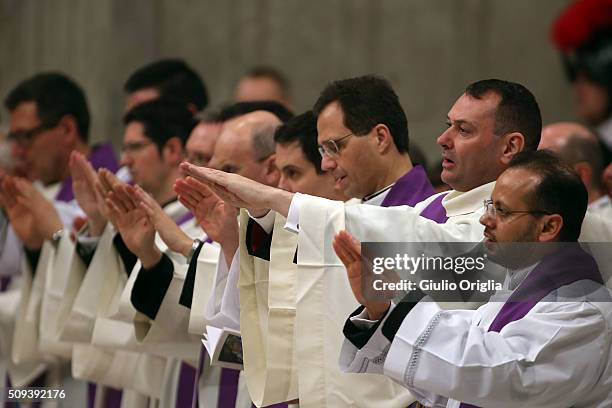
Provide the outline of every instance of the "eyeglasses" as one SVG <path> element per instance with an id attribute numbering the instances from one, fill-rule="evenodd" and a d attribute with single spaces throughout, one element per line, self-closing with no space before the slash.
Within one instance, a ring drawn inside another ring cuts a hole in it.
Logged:
<path id="1" fill-rule="evenodd" d="M 521 211 L 517 210 L 505 210 L 495 207 L 493 201 L 490 199 L 486 200 L 483 200 L 484 212 L 486 215 L 497 218 L 503 219 L 513 214 L 523 214 L 546 215 L 552 215 L 552 213 L 546 211 L 538 210 Z"/>
<path id="2" fill-rule="evenodd" d="M 121 150 L 124 153 L 131 154 L 136 153 L 140 151 L 152 143 L 151 141 L 139 141 L 141 142 L 136 142 L 126 143 L 122 145 Z"/>
<path id="3" fill-rule="evenodd" d="M 28 130 L 20 130 L 12 132 L 7 135 L 7 140 L 15 143 L 22 147 L 27 147 L 31 143 L 34 138 L 44 131 L 53 127 L 46 124 L 42 124 Z"/>
<path id="4" fill-rule="evenodd" d="M 322 144 L 318 146 L 318 150 L 322 158 L 323 157 L 328 157 L 335 158 L 339 157 L 341 148 L 338 143 L 349 137 L 354 135 L 354 133 L 350 133 L 337 139 L 325 140 Z"/>

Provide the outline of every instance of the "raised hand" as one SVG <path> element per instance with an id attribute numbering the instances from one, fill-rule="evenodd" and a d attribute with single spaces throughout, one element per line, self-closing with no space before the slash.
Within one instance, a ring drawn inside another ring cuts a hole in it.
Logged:
<path id="1" fill-rule="evenodd" d="M 34 187 L 31 182 L 24 179 L 17 178 L 14 183 L 17 194 L 16 197 L 17 202 L 29 210 L 34 218 L 34 222 L 40 236 L 44 239 L 51 240 L 54 233 L 63 228 L 63 223 L 57 211 L 51 202 L 45 198 L 43 194 Z"/>
<path id="2" fill-rule="evenodd" d="M 36 223 L 32 212 L 17 199 L 19 193 L 15 184 L 16 178 L 5 175 L 0 186 L 0 192 L 2 204 L 7 214 L 10 223 L 17 236 L 28 249 L 32 250 L 36 250 L 40 249 L 44 240 L 36 227 Z"/>
<path id="3" fill-rule="evenodd" d="M 205 183 L 209 186 L 218 197 L 235 207 L 248 209 L 251 211 L 259 213 L 269 209 L 273 209 L 285 216 L 287 215 L 290 203 L 293 196 L 291 193 L 258 183 L 242 176 L 208 168 L 195 166 L 189 163 L 183 162 L 180 167 L 183 174 L 188 175 Z"/>
<path id="4" fill-rule="evenodd" d="M 211 239 L 219 243 L 223 250 L 227 261 L 230 262 L 238 246 L 239 238 L 237 216 L 237 212 L 236 208 L 221 199 L 209 188 L 203 183 L 191 177 L 184 179 L 180 179 L 175 182 L 175 190 L 179 197 L 179 201 L 189 209 L 194 215 L 198 223 Z"/>
<path id="5" fill-rule="evenodd" d="M 98 181 L 97 174 L 85 156 L 77 151 L 73 151 L 70 157 L 69 166 L 72 178 L 73 191 L 74 191 L 76 200 L 87 216 L 87 220 L 89 227 L 89 232 L 91 236 L 99 236 L 103 231 L 107 221 L 108 213 L 103 196 L 96 190 L 95 185 Z"/>
<path id="6" fill-rule="evenodd" d="M 369 301 L 365 295 L 363 289 L 362 276 L 362 265 L 361 246 L 359 242 L 353 238 L 351 234 L 346 231 L 340 231 L 335 237 L 332 243 L 334 250 L 346 269 L 349 282 L 354 295 L 357 301 L 366 307 L 370 319 L 374 320 L 378 320 L 383 317 L 390 305 L 389 301 Z"/>
<path id="7" fill-rule="evenodd" d="M 132 194 L 132 199 L 138 202 L 140 207 L 144 210 L 148 218 L 163 240 L 170 250 L 187 256 L 192 246 L 193 242 L 191 238 L 182 231 L 170 217 L 166 214 L 158 203 L 147 193 L 138 186 L 136 186 Z"/>
<path id="8" fill-rule="evenodd" d="M 116 218 L 114 217 L 115 213 L 111 211 L 107 202 L 107 198 L 113 189 L 126 184 L 117 178 L 113 173 L 106 169 L 103 168 L 98 170 L 97 179 L 94 183 L 94 187 L 96 191 L 96 195 L 100 212 L 101 214 L 117 228 Z"/>
<path id="9" fill-rule="evenodd" d="M 145 212 L 133 198 L 134 187 L 127 185 L 117 184 L 107 195 L 106 203 L 110 210 L 111 217 L 115 222 L 116 227 L 128 249 L 140 259 L 144 268 L 147 269 L 158 263 L 161 257 L 161 253 L 154 243 L 155 231 L 151 222 Z"/>

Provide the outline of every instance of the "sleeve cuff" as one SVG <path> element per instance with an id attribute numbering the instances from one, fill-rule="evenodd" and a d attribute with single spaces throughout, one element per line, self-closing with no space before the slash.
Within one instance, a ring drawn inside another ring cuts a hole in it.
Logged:
<path id="1" fill-rule="evenodd" d="M 295 193 L 293 196 L 288 213 L 287 220 L 285 224 L 284 228 L 291 232 L 295 233 L 299 233 L 299 219 L 301 204 L 303 201 L 303 194 L 299 193 Z"/>
<path id="2" fill-rule="evenodd" d="M 247 213 L 251 219 L 252 219 L 268 234 L 273 230 L 275 219 L 275 212 L 273 211 L 268 211 L 267 214 L 261 217 L 256 217 L 252 216 L 247 210 Z"/>
<path id="3" fill-rule="evenodd" d="M 152 268 L 148 270 L 141 268 L 135 281 L 130 298 L 132 303 L 137 310 L 153 320 L 155 319 L 173 278 L 174 266 L 171 260 L 166 254 L 162 254 L 160 262 Z"/>

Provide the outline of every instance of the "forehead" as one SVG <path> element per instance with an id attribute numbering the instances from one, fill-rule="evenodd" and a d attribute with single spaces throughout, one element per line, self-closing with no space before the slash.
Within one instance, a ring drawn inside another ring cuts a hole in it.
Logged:
<path id="1" fill-rule="evenodd" d="M 498 105 L 502 97 L 493 92 L 487 92 L 478 99 L 467 94 L 463 94 L 455 103 L 451 108 L 448 114 L 449 119 L 453 121 L 464 121 L 476 124 L 487 122 L 493 123 Z"/>
<path id="2" fill-rule="evenodd" d="M 350 133 L 349 129 L 344 126 L 344 114 L 341 106 L 336 100 L 326 106 L 320 113 L 317 118 L 317 123 L 318 143 L 320 144 L 327 140 L 338 138 Z"/>
<path id="3" fill-rule="evenodd" d="M 275 154 L 276 152 L 275 160 L 277 167 L 282 170 L 285 167 L 290 165 L 297 168 L 303 169 L 309 166 L 315 167 L 312 163 L 308 161 L 298 141 L 295 141 L 290 143 L 277 143 L 275 147 Z"/>
<path id="4" fill-rule="evenodd" d="M 252 144 L 250 138 L 250 132 L 245 127 L 237 126 L 240 123 L 236 123 L 225 125 L 215 145 L 214 154 L 215 161 L 235 161 L 240 160 L 247 155 L 252 155 Z"/>
<path id="5" fill-rule="evenodd" d="M 220 124 L 210 123 L 201 123 L 193 129 L 189 137 L 186 147 L 191 150 L 196 149 L 213 149 L 215 143 L 220 132 L 221 128 Z"/>
<path id="6" fill-rule="evenodd" d="M 10 127 L 11 131 L 21 130 L 22 129 L 28 129 L 39 124 L 40 122 L 37 111 L 37 107 L 36 102 L 32 101 L 29 101 L 18 104 L 14 110 L 10 112 Z"/>
<path id="7" fill-rule="evenodd" d="M 503 172 L 499 177 L 492 193 L 492 200 L 495 202 L 499 201 L 508 204 L 517 204 L 521 203 L 526 206 L 525 198 L 533 192 L 540 180 L 538 176 L 531 171 L 523 168 L 512 168 Z"/>
<path id="8" fill-rule="evenodd" d="M 133 121 L 128 124 L 125 129 L 124 134 L 124 142 L 150 141 L 150 140 L 144 133 L 144 125 L 139 122 Z"/>

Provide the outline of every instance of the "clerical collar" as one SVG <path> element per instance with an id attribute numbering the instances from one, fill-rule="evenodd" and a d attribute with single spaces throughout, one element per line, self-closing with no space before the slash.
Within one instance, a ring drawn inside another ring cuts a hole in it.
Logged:
<path id="1" fill-rule="evenodd" d="M 395 183 L 393 183 L 377 191 L 362 198 L 362 203 L 365 203 L 384 193 L 392 188 Z"/>

